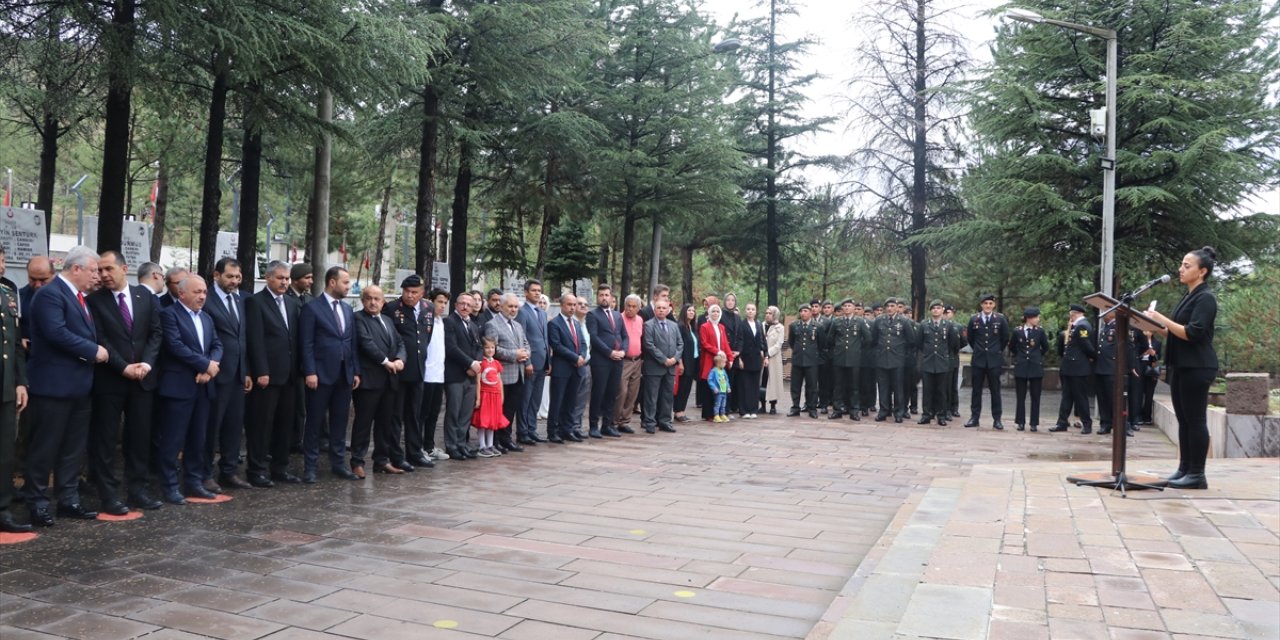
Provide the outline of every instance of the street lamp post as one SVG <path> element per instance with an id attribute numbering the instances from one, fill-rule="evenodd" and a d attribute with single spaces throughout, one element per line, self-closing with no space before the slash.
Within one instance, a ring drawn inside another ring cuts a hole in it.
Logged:
<path id="1" fill-rule="evenodd" d="M 1116 143 L 1117 132 L 1116 113 L 1118 39 L 1116 30 L 1051 19 L 1030 11 L 1019 9 L 1011 9 L 1004 14 L 1007 18 L 1033 24 L 1047 24 L 1092 35 L 1105 40 L 1107 45 L 1105 98 L 1106 118 L 1106 154 L 1102 161 L 1103 175 L 1103 218 L 1101 264 L 1101 290 L 1108 295 L 1113 295 L 1114 241 L 1115 223 Z"/>
<path id="2" fill-rule="evenodd" d="M 84 199 L 79 189 L 90 175 L 85 174 L 75 183 L 69 189 L 76 195 L 77 201 L 77 245 L 83 245 L 84 209 Z"/>

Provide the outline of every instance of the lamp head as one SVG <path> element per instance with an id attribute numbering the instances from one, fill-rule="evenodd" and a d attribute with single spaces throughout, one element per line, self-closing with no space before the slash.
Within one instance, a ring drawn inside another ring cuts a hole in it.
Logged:
<path id="1" fill-rule="evenodd" d="M 721 54 L 733 52 L 737 50 L 741 47 L 741 41 L 736 38 L 729 38 L 719 42 L 713 46 L 712 51 L 717 54 Z"/>
<path id="2" fill-rule="evenodd" d="M 1045 22 L 1044 16 L 1029 10 L 1018 8 L 1013 8 L 1006 11 L 1003 15 L 1007 18 L 1027 23 L 1038 24 Z"/>

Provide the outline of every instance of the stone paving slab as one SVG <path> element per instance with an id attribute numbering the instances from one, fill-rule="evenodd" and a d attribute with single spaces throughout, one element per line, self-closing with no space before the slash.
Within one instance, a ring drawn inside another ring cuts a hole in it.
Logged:
<path id="1" fill-rule="evenodd" d="M 985 496 L 968 494 L 964 479 L 975 466 L 1110 458 L 1108 439 L 1075 434 L 994 432 L 986 419 L 982 429 L 768 417 L 722 425 L 689 423 L 678 434 L 638 435 L 572 445 L 543 445 L 497 459 L 441 463 L 436 469 L 347 483 L 324 475 L 318 485 L 237 491 L 228 504 L 164 508 L 129 523 L 60 522 L 31 543 L 0 548 L 0 638 L 84 637 L 329 639 L 498 637 L 512 639 L 801 638 L 837 603 L 851 598 L 850 582 L 875 575 L 854 572 L 875 558 L 894 570 L 886 592 L 905 613 L 916 593 L 906 588 L 938 554 L 965 551 L 938 542 L 963 536 L 984 549 L 981 567 L 991 567 L 990 554 L 1025 556 L 1025 535 L 996 524 Z M 1276 586 L 1280 561 L 1266 562 L 1280 518 L 1220 505 L 1208 514 L 1230 549 L 1201 534 L 1184 549 L 1175 537 L 1147 535 L 1149 554 L 1191 552 L 1208 585 L 1226 593 L 1217 616 L 1237 621 L 1241 633 L 1260 628 L 1269 612 L 1246 594 L 1263 583 Z M 1023 493 L 1037 501 L 1028 516 L 1070 517 L 1072 502 L 1032 483 Z M 1133 443 L 1134 458 L 1168 458 L 1174 451 L 1162 434 L 1146 430 Z M 1116 557 L 1087 555 L 1099 543 L 1079 538 L 1080 555 L 1064 554 L 1063 561 L 1117 563 Z M 942 593 L 979 587 L 964 583 L 965 570 L 929 581 Z M 1149 555 L 1131 571 L 1178 571 L 1164 556 Z M 888 554 L 886 526 L 915 549 Z M 1126 609 L 1132 598 L 1100 593 L 1098 606 Z M 1115 527 L 1089 533 L 1131 541 Z M 1253 559 L 1253 573 L 1241 573 L 1239 558 Z M 1148 526 L 1136 512 L 1122 526 Z M 1093 519 L 1107 521 L 1107 511 L 1094 504 Z M 1208 623 L 1180 619 L 1180 629 Z M 1188 520 L 1183 531 L 1206 533 Z M 1046 394 L 1045 407 L 1056 406 L 1056 395 Z M 1168 513 L 1195 521 L 1196 512 Z M 1045 537 L 1045 544 L 1076 548 Z"/>

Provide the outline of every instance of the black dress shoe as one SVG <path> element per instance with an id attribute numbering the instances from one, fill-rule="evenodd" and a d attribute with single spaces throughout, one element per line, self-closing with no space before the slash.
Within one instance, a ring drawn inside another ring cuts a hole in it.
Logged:
<path id="1" fill-rule="evenodd" d="M 932 417 L 927 415 L 922 415 L 918 422 L 919 425 L 923 425 L 928 424 L 932 421 Z"/>
<path id="2" fill-rule="evenodd" d="M 582 437 L 582 436 L 575 432 L 571 431 L 565 434 L 565 439 L 570 440 L 574 442 L 582 442 L 586 439 Z"/>
<path id="3" fill-rule="evenodd" d="M 1169 488 L 1182 489 L 1194 489 L 1203 490 L 1208 488 L 1206 476 L 1202 473 L 1190 473 L 1178 478 L 1169 480 L 1166 485 Z"/>
<path id="4" fill-rule="evenodd" d="M 974 417 L 967 421 L 964 425 L 964 427 L 969 428 L 975 428 L 979 427 L 979 423 L 978 418 Z"/>
<path id="5" fill-rule="evenodd" d="M 249 483 L 235 475 L 228 475 L 224 474 L 219 477 L 219 484 L 228 487 L 239 489 L 248 489 L 252 487 Z"/>
<path id="6" fill-rule="evenodd" d="M 177 489 L 171 489 L 169 490 L 165 490 L 162 495 L 164 502 L 175 505 L 183 505 L 187 504 L 185 499 Z"/>
<path id="7" fill-rule="evenodd" d="M 673 426 L 659 425 L 657 430 L 669 433 L 676 433 L 677 431 Z"/>
<path id="8" fill-rule="evenodd" d="M 144 492 L 139 491 L 129 495 L 126 503 L 128 506 L 144 510 L 155 510 L 161 508 L 162 503 Z"/>
<path id="9" fill-rule="evenodd" d="M 884 422 L 888 417 L 888 413 L 877 413 L 874 419 L 877 422 Z"/>
<path id="10" fill-rule="evenodd" d="M 957 410 L 952 410 L 951 415 L 953 418 L 957 418 L 961 417 L 961 413 Z"/>
<path id="11" fill-rule="evenodd" d="M 691 421 L 691 418 L 685 415 L 675 417 L 675 420 L 682 423 L 686 423 Z M 776 410 L 771 412 L 772 413 L 776 414 Z"/>
<path id="12" fill-rule="evenodd" d="M 619 425 L 615 427 L 618 432 L 626 434 L 634 434 L 635 432 L 631 427 L 624 425 Z"/>
<path id="13" fill-rule="evenodd" d="M 1112 430 L 1110 427 L 1102 427 L 1097 430 L 1097 435 L 1109 435 Z M 1088 433 L 1087 431 L 1082 433 Z"/>
<path id="14" fill-rule="evenodd" d="M 549 440 L 543 437 L 536 433 L 533 434 L 528 437 L 535 443 L 549 442 Z"/>
<path id="15" fill-rule="evenodd" d="M 1033 432 L 1037 432 L 1038 430 L 1038 425 L 1033 424 L 1031 425 L 1030 426 L 1030 431 Z"/>
<path id="16" fill-rule="evenodd" d="M 9 533 L 27 533 L 32 531 L 32 525 L 20 523 L 16 521 L 8 510 L 0 511 L 0 532 Z"/>
<path id="17" fill-rule="evenodd" d="M 407 462 L 415 466 L 425 467 L 430 466 L 432 461 L 423 454 L 420 454 L 406 458 Z"/>
<path id="18" fill-rule="evenodd" d="M 894 419 L 895 423 L 903 423 L 904 421 L 904 416 L 900 415 L 896 415 Z"/>
<path id="19" fill-rule="evenodd" d="M 194 486 L 188 486 L 186 490 L 186 496 L 190 498 L 199 498 L 209 500 L 215 499 L 218 495 L 200 486 Z"/>
<path id="20" fill-rule="evenodd" d="M 1064 432 L 1069 430 L 1067 425 L 1058 424 L 1048 430 L 1048 432 L 1054 433 L 1059 432 Z"/>
<path id="21" fill-rule="evenodd" d="M 478 451 L 469 447 L 464 447 L 459 451 L 469 459 L 474 459 L 478 458 Z"/>
<path id="22" fill-rule="evenodd" d="M 818 411 L 814 410 L 809 410 L 808 415 L 811 419 L 815 419 L 818 418 Z"/>
<path id="23" fill-rule="evenodd" d="M 59 504 L 56 510 L 57 517 L 85 520 L 92 520 L 97 518 L 98 512 L 87 510 L 80 504 L 65 505 Z"/>
<path id="24" fill-rule="evenodd" d="M 270 488 L 275 486 L 271 479 L 264 475 L 252 475 L 248 477 L 248 481 L 251 486 L 259 488 Z"/>
<path id="25" fill-rule="evenodd" d="M 619 438 L 623 436 L 615 427 L 611 426 L 605 426 L 600 429 L 602 435 L 608 437 Z"/>
<path id="26" fill-rule="evenodd" d="M 656 427 L 645 427 L 644 430 L 646 433 L 651 435 L 656 434 Z"/>
<path id="27" fill-rule="evenodd" d="M 829 420 L 838 420 L 842 418 L 843 414 L 839 410 L 831 413 L 828 417 Z"/>
<path id="28" fill-rule="evenodd" d="M 518 444 L 511 442 L 506 442 L 505 445 L 507 450 L 511 452 L 523 452 L 524 448 Z"/>
<path id="29" fill-rule="evenodd" d="M 1020 423 L 1015 423 L 1015 427 L 1017 431 L 1024 431 L 1025 429 L 1025 425 Z"/>
<path id="30" fill-rule="evenodd" d="M 347 480 L 358 480 L 359 478 L 349 469 L 344 466 L 331 469 L 333 475 L 339 478 Z"/>
<path id="31" fill-rule="evenodd" d="M 564 440 L 558 435 L 550 435 L 545 441 L 558 444 L 564 444 Z"/>
<path id="32" fill-rule="evenodd" d="M 302 479 L 292 473 L 285 471 L 286 472 L 272 473 L 270 477 L 272 481 L 292 484 L 297 484 L 302 482 Z"/>
<path id="33" fill-rule="evenodd" d="M 820 411 L 821 414 L 825 415 L 829 412 L 828 411 L 826 407 L 822 407 Z"/>
<path id="34" fill-rule="evenodd" d="M 993 428 L 997 430 L 1002 430 L 1005 428 L 1004 427 L 1002 423 L 999 419 L 995 419 L 993 423 Z"/>
<path id="35" fill-rule="evenodd" d="M 1081 432 L 1081 435 L 1088 435 L 1092 433 L 1092 428 L 1091 426 L 1089 427 L 1084 427 Z"/>
<path id="36" fill-rule="evenodd" d="M 1187 475 L 1183 467 L 1179 467 L 1173 474 L 1166 478 L 1165 477 L 1165 482 L 1167 482 L 1179 479 Z"/>
<path id="37" fill-rule="evenodd" d="M 408 473 L 416 471 L 416 466 L 407 461 L 403 460 L 397 463 L 392 463 L 392 466 L 399 469 L 404 472 Z M 433 462 L 430 466 L 434 466 Z M 428 462 L 432 462 L 429 459 Z"/>
<path id="38" fill-rule="evenodd" d="M 947 426 L 948 421 L 947 421 L 945 417 L 944 417 L 939 416 L 937 420 L 937 424 L 940 426 Z"/>
<path id="39" fill-rule="evenodd" d="M 305 470 L 301 479 L 301 482 L 308 485 L 317 483 L 317 474 L 315 470 Z"/>
<path id="40" fill-rule="evenodd" d="M 787 417 L 795 417 L 800 415 L 800 409 L 796 407 L 792 407 L 787 414 Z"/>
<path id="41" fill-rule="evenodd" d="M 593 428 L 589 430 L 588 435 L 590 438 L 601 439 L 603 438 L 601 431 L 597 426 L 597 428 Z"/>
<path id="42" fill-rule="evenodd" d="M 123 516 L 129 514 L 129 509 L 124 503 L 117 499 L 114 499 L 104 502 L 100 506 L 100 511 L 109 515 L 116 516 Z"/>
<path id="43" fill-rule="evenodd" d="M 31 510 L 29 516 L 30 525 L 34 527 L 50 527 L 54 526 L 55 522 L 54 518 L 47 507 L 40 507 Z"/>

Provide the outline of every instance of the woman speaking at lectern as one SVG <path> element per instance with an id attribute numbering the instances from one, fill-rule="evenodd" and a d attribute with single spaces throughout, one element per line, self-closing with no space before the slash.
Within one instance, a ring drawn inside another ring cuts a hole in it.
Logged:
<path id="1" fill-rule="evenodd" d="M 1179 268 L 1179 279 L 1189 289 L 1168 317 L 1154 310 L 1148 314 L 1166 325 L 1166 363 L 1173 407 L 1178 422 L 1180 458 L 1178 469 L 1168 480 L 1167 487 L 1183 489 L 1208 489 L 1204 472 L 1209 443 L 1207 424 L 1208 392 L 1217 375 L 1218 361 L 1213 345 L 1214 327 L 1217 310 L 1217 300 L 1206 281 L 1212 272 L 1216 256 L 1215 250 L 1208 246 L 1185 255 Z"/>

